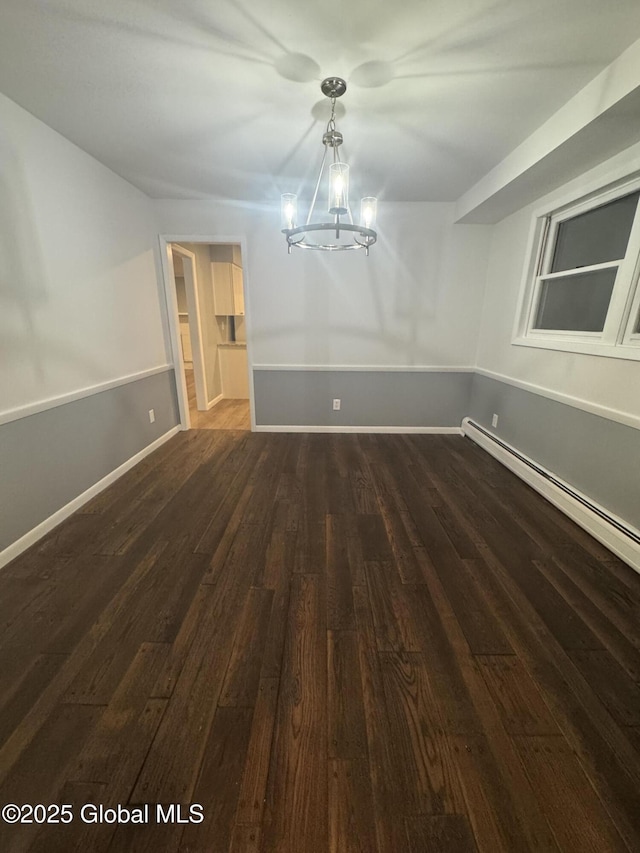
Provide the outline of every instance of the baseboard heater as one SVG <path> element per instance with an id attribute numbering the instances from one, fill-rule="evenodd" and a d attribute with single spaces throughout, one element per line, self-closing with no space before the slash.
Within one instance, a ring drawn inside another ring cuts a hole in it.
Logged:
<path id="1" fill-rule="evenodd" d="M 462 424 L 463 433 L 473 440 L 520 477 L 635 569 L 640 572 L 640 532 L 632 528 L 581 493 L 471 419 L 465 418 Z"/>

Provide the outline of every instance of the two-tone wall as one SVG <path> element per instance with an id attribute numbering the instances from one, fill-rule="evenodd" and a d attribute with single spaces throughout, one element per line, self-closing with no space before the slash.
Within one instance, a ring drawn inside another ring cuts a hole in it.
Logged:
<path id="1" fill-rule="evenodd" d="M 457 430 L 466 415 L 490 430 L 493 413 L 500 415 L 496 434 L 635 527 L 640 527 L 637 484 L 640 453 L 640 363 L 514 346 L 512 336 L 533 208 L 526 207 L 494 225 L 455 225 L 453 204 L 381 204 L 380 239 L 368 258 L 361 254 L 288 253 L 277 226 L 277 204 L 264 206 L 208 201 L 151 200 L 7 99 L 0 97 L 0 440 L 1 562 L 20 541 L 178 428 L 178 417 L 162 279 L 158 261 L 158 234 L 188 242 L 240 242 L 243 246 L 249 358 L 257 429 Z M 640 169 L 640 145 L 557 191 L 563 195 L 626 165 Z"/>
<path id="2" fill-rule="evenodd" d="M 640 531 L 640 361 L 612 358 L 516 345 L 512 343 L 534 210 L 592 190 L 623 174 L 640 173 L 640 145 L 636 145 L 494 225 L 488 267 L 469 416 L 478 423 L 630 525 Z M 498 414 L 498 427 L 492 427 L 493 414 Z"/>
<path id="3" fill-rule="evenodd" d="M 161 233 L 204 240 L 229 238 L 242 241 L 247 316 L 248 348 L 257 429 L 342 429 L 351 428 L 458 429 L 470 398 L 470 371 L 474 363 L 490 236 L 488 226 L 454 226 L 452 204 L 384 204 L 379 221 L 379 240 L 368 257 L 359 252 L 332 254 L 297 251 L 288 256 L 285 241 L 278 229 L 277 198 L 273 206 L 265 207 L 204 201 L 157 200 L 155 206 Z M 341 400 L 340 412 L 331 407 L 335 397 Z"/>
<path id="4" fill-rule="evenodd" d="M 0 564 L 13 555 L 17 543 L 111 473 L 175 429 L 178 422 L 174 382 L 157 263 L 157 227 L 151 200 L 8 99 L 0 98 Z M 150 424 L 149 409 L 155 409 L 155 422 Z"/>

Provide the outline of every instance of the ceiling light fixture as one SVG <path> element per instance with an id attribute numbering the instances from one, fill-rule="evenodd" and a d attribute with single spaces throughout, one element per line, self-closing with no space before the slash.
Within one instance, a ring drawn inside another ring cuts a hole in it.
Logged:
<path id="1" fill-rule="evenodd" d="M 343 144 L 343 135 L 336 129 L 335 116 L 336 99 L 342 96 L 346 90 L 346 81 L 337 77 L 324 79 L 321 85 L 322 93 L 331 100 L 331 114 L 323 138 L 324 152 L 312 200 L 305 224 L 297 226 L 297 196 L 291 192 L 281 195 L 281 227 L 287 241 L 289 255 L 293 247 L 326 251 L 339 251 L 363 249 L 368 256 L 370 247 L 378 240 L 375 225 L 377 210 L 377 198 L 367 196 L 361 200 L 360 223 L 354 224 L 349 204 L 349 166 L 338 158 L 338 148 Z M 314 221 L 314 211 L 326 164 L 329 147 L 333 149 L 333 162 L 329 164 L 328 206 L 324 221 Z M 335 242 L 321 242 L 328 234 L 335 232 Z M 334 218 L 329 222 L 329 215 Z"/>

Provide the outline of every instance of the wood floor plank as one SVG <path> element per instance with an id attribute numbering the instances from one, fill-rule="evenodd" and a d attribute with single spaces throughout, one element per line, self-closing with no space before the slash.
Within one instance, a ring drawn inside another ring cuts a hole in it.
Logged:
<path id="1" fill-rule="evenodd" d="M 324 572 L 326 561 L 326 517 L 328 513 L 327 486 L 328 473 L 326 464 L 328 449 L 326 436 L 318 435 L 310 435 L 304 452 L 301 456 L 301 474 L 303 486 L 301 525 L 295 572 L 304 574 Z"/>
<path id="2" fill-rule="evenodd" d="M 506 730 L 512 735 L 556 735 L 561 733 L 534 681 L 518 657 L 514 656 L 487 656 L 476 658 Z"/>
<path id="3" fill-rule="evenodd" d="M 621 631 L 575 581 L 566 574 L 556 560 L 552 559 L 536 561 L 535 565 L 556 588 L 596 635 L 633 680 L 640 681 L 640 651 L 631 640 L 632 635 Z"/>
<path id="4" fill-rule="evenodd" d="M 234 827 L 228 853 L 260 853 L 261 839 L 261 827 L 258 825 L 245 825 L 241 824 Z M 189 853 L 189 848 L 183 848 L 184 853 Z"/>
<path id="5" fill-rule="evenodd" d="M 364 562 L 374 561 L 379 562 L 393 562 L 393 553 L 382 517 L 378 514 L 365 514 L 356 516 L 356 521 L 360 540 L 362 545 Z"/>
<path id="6" fill-rule="evenodd" d="M 452 748 L 464 791 L 467 812 L 480 853 L 523 851 L 532 851 L 543 849 L 560 851 L 549 830 L 540 834 L 537 827 L 531 827 L 518 811 L 514 801 L 514 791 L 502 772 L 499 754 L 495 754 L 486 736 L 481 735 L 451 737 Z"/>
<path id="7" fill-rule="evenodd" d="M 278 579 L 270 582 L 274 587 L 271 614 L 263 651 L 261 677 L 279 679 L 281 672 L 287 625 L 287 615 L 289 608 L 291 587 L 288 575 L 284 574 Z"/>
<path id="8" fill-rule="evenodd" d="M 64 581 L 60 578 L 39 596 L 32 599 L 27 608 L 16 613 L 0 642 L 5 650 L 28 647 L 36 653 L 65 654 L 70 653 L 108 603 L 117 594 L 132 568 L 120 557 L 98 557 L 81 555 L 69 559 L 65 566 Z"/>
<path id="9" fill-rule="evenodd" d="M 640 686 L 627 675 L 608 651 L 591 651 L 577 650 L 570 653 L 570 657 L 606 708 L 621 726 L 640 726 Z"/>
<path id="10" fill-rule="evenodd" d="M 263 678 L 260 682 L 253 715 L 251 732 L 239 795 L 235 819 L 237 824 L 244 824 L 252 826 L 261 825 L 267 789 L 267 784 L 279 686 L 279 679 Z"/>
<path id="11" fill-rule="evenodd" d="M 403 586 L 392 562 L 371 562 L 365 564 L 368 589 L 375 627 L 378 649 L 382 651 L 419 651 L 420 647 L 411 617 L 408 600 L 411 594 Z"/>
<path id="12" fill-rule="evenodd" d="M 465 654 L 466 642 L 457 653 L 450 641 L 442 621 L 442 611 L 436 606 L 428 586 L 417 585 L 409 588 L 411 613 L 419 639 L 419 646 L 428 662 L 430 680 L 434 685 L 433 689 L 438 698 L 442 729 L 449 734 L 481 734 L 483 730 L 471 696 L 465 683 L 461 670 L 459 654 Z"/>
<path id="13" fill-rule="evenodd" d="M 64 785 L 66 768 L 76 752 L 80 750 L 87 735 L 97 718 L 99 709 L 88 706 L 72 706 L 58 705 L 32 741 L 25 745 L 20 764 L 12 768 L 0 786 L 0 803 L 31 804 L 44 803 L 55 803 L 59 792 Z M 20 850 L 25 850 L 39 832 L 41 826 L 37 823 L 11 824 L 0 820 L 0 849 L 9 853 Z"/>
<path id="14" fill-rule="evenodd" d="M 150 483 L 154 482 L 154 475 L 159 467 L 167 464 L 170 456 L 185 458 L 187 454 L 189 441 L 186 433 L 179 433 L 165 443 L 153 453 L 143 459 L 114 483 L 112 487 L 102 491 L 80 508 L 78 515 L 90 514 L 100 514 L 106 511 L 118 501 L 129 495 L 144 482 Z"/>
<path id="15" fill-rule="evenodd" d="M 91 553 L 106 555 L 121 554 L 133 547 L 140 537 L 151 538 L 165 527 L 167 518 L 177 511 L 188 517 L 190 505 L 197 505 L 196 492 L 202 494 L 208 481 L 208 475 L 234 449 L 231 442 L 222 433 L 200 434 L 194 444 L 194 452 L 187 452 L 178 457 L 171 457 L 171 463 L 164 468 L 160 476 L 151 474 L 148 479 L 142 481 L 135 497 L 125 496 L 104 513 L 99 533 L 91 544 Z M 220 457 L 214 452 L 217 448 L 222 452 Z"/>
<path id="16" fill-rule="evenodd" d="M 329 833 L 328 853 L 371 853 L 376 850 L 375 826 L 369 766 L 366 759 L 330 759 L 328 766 L 329 781 L 328 790 Z"/>
<path id="17" fill-rule="evenodd" d="M 33 826 L 17 829 L 2 825 L 2 850 L 44 853 L 194 853 L 287 853 L 456 851 L 546 853 L 640 849 L 640 578 L 477 446 L 461 436 L 276 434 L 193 429 L 176 436 L 0 573 L 0 791 L 3 801 L 146 804 L 204 802 L 203 824 Z"/>
<path id="18" fill-rule="evenodd" d="M 397 774 L 391 726 L 387 715 L 382 673 L 375 634 L 375 628 L 368 595 L 365 587 L 354 587 L 354 594 L 362 685 L 363 702 L 369 754 L 369 764 L 374 811 L 376 838 L 379 853 L 395 853 L 406 840 L 401 815 L 402 800 L 401 791 L 394 786 L 393 779 Z"/>
<path id="19" fill-rule="evenodd" d="M 105 713 L 87 739 L 86 747 L 79 754 L 84 757 L 82 764 L 72 762 L 68 773 L 70 777 L 89 774 L 84 772 L 84 761 L 88 767 L 95 766 L 108 781 L 103 783 L 70 781 L 66 783 L 60 796 L 60 802 L 70 802 L 63 799 L 65 788 L 76 792 L 77 806 L 74 810 L 75 820 L 64 834 L 67 843 L 60 851 L 80 853 L 90 849 L 94 853 L 104 853 L 109 850 L 118 828 L 116 824 L 105 822 L 83 822 L 79 815 L 83 805 L 89 802 L 107 808 L 117 808 L 118 804 L 127 805 L 140 767 L 150 747 L 166 708 L 166 699 L 149 699 L 138 716 L 132 719 L 128 717 L 125 724 L 114 727 L 121 740 L 114 742 L 109 739 L 109 729 L 104 727 Z M 82 801 L 83 788 L 87 789 L 89 798 Z M 42 853 L 49 849 L 42 838 Z M 44 837 L 51 842 L 51 832 Z M 141 830 L 138 826 L 136 834 L 140 835 Z M 113 723 L 114 717 L 109 715 Z"/>
<path id="20" fill-rule="evenodd" d="M 258 689 L 265 641 L 271 617 L 273 590 L 252 587 L 248 591 L 233 646 L 219 701 L 219 706 L 246 707 L 253 707 Z"/>
<path id="21" fill-rule="evenodd" d="M 478 586 L 469 565 L 469 561 L 450 555 L 445 566 L 438 561 L 433 564 L 462 630 L 471 652 L 476 655 L 512 655 L 513 650 L 487 600 Z"/>
<path id="22" fill-rule="evenodd" d="M 187 825 L 181 839 L 181 847 L 192 852 L 218 850 L 227 851 L 231 843 L 242 774 L 250 736 L 253 709 L 245 707 L 219 707 L 216 712 L 205 749 L 201 770 L 191 801 L 203 805 L 204 821 Z"/>
<path id="23" fill-rule="evenodd" d="M 459 523 L 454 513 L 444 504 L 433 508 L 434 513 L 446 534 L 451 541 L 456 552 L 461 559 L 473 559 L 478 557 L 477 549 L 472 539 L 468 534 L 465 526 Z"/>
<path id="24" fill-rule="evenodd" d="M 640 788 L 640 766 L 636 754 L 623 734 L 543 623 L 499 562 L 493 562 L 488 552 L 486 556 L 487 568 L 484 577 L 485 585 L 492 586 L 497 600 L 503 595 L 503 624 L 512 626 L 509 636 L 525 665 L 542 689 L 545 700 L 565 737 L 578 754 L 589 777 L 630 848 L 640 843 L 640 816 L 634 806 L 634 791 Z"/>
<path id="25" fill-rule="evenodd" d="M 458 808 L 458 779 L 452 779 L 443 758 L 446 754 L 444 737 L 439 727 L 439 711 L 430 688 L 422 655 L 410 654 L 381 653 L 380 658 L 383 684 L 393 748 L 392 785 L 400 793 L 401 813 L 414 815 L 454 813 Z"/>
<path id="26" fill-rule="evenodd" d="M 244 519 L 254 486 L 248 483 L 250 474 L 255 474 L 266 461 L 266 456 L 263 445 L 254 445 L 243 452 L 243 464 L 236 470 L 232 470 L 225 476 L 224 481 L 220 482 L 220 478 L 216 476 L 215 487 L 220 495 L 220 500 L 215 508 L 209 507 L 209 520 L 205 527 L 201 537 L 195 546 L 195 550 L 201 553 L 214 554 L 226 529 L 230 527 L 236 530 L 240 520 Z"/>
<path id="27" fill-rule="evenodd" d="M 538 796 L 543 803 L 554 833 L 561 849 L 576 849 L 598 853 L 603 850 L 624 852 L 628 849 L 580 766 L 573 751 L 562 736 L 523 737 L 516 737 L 516 744 Z"/>
<path id="28" fill-rule="evenodd" d="M 429 559 L 421 540 L 415 531 L 415 526 L 403 500 L 399 496 L 397 488 L 390 485 L 391 479 L 384 469 L 372 467 L 374 486 L 387 539 L 403 583 L 423 583 L 421 562 Z"/>
<path id="29" fill-rule="evenodd" d="M 135 802 L 183 802 L 188 801 L 196 781 L 198 770 L 231 652 L 233 637 L 232 627 L 238 618 L 250 580 L 240 576 L 230 567 L 225 577 L 214 587 L 210 587 L 200 614 L 200 621 L 193 631 L 193 638 L 183 666 L 178 676 L 159 730 L 139 776 L 133 796 Z"/>
<path id="30" fill-rule="evenodd" d="M 632 727 L 625 727 L 623 731 L 626 736 L 634 747 L 640 754 L 640 726 L 634 726 Z"/>
<path id="31" fill-rule="evenodd" d="M 139 728 L 149 729 L 148 720 L 141 721 L 141 715 L 149 716 L 148 701 L 159 672 L 166 658 L 168 649 L 166 645 L 145 643 L 140 646 L 136 655 L 108 705 L 104 708 L 83 747 L 69 768 L 67 778 L 74 782 L 100 783 L 111 786 L 108 791 L 127 798 L 137 776 L 140 760 L 145 757 L 150 741 L 146 743 L 142 753 L 136 748 L 137 755 L 132 755 L 131 743 L 139 747 L 141 740 Z M 116 774 L 128 778 L 128 783 L 113 790 L 113 779 Z M 157 703 L 154 708 L 163 710 L 166 703 Z M 155 733 L 153 724 L 150 729 Z"/>
<path id="32" fill-rule="evenodd" d="M 297 853 L 302 850 L 314 853 L 327 850 L 327 785 L 317 786 L 317 779 L 327 779 L 327 727 L 325 698 L 326 694 L 326 632 L 322 626 L 322 588 L 317 575 L 298 575 L 293 578 L 286 645 L 284 654 L 267 797 L 263 844 L 263 850 L 281 853 Z"/>
<path id="33" fill-rule="evenodd" d="M 55 677 L 67 659 L 67 655 L 38 655 L 31 666 L 25 668 L 21 678 L 14 678 L 11 688 L 5 692 L 0 701 L 0 744 L 4 743 L 14 729 L 33 705 L 40 694 L 44 686 L 50 683 Z M 18 663 L 23 666 L 22 661 L 18 657 Z"/>
<path id="34" fill-rule="evenodd" d="M 523 827 L 530 849 L 556 851 L 557 847 L 553 840 L 547 820 L 536 799 L 511 741 L 504 728 L 499 712 L 483 679 L 475 658 L 466 652 L 463 631 L 450 606 L 438 578 L 427 578 L 427 587 L 437 607 L 447 641 L 454 654 L 454 664 L 459 672 L 461 695 L 468 699 L 477 723 L 477 730 L 485 735 L 491 754 L 499 756 L 499 772 L 504 784 L 509 790 L 513 809 Z M 426 587 L 416 587 L 417 592 L 424 596 Z M 424 646 L 423 652 L 428 655 L 430 647 Z"/>
<path id="35" fill-rule="evenodd" d="M 344 516 L 345 531 L 347 539 L 347 555 L 352 583 L 355 586 L 362 586 L 366 585 L 365 561 L 363 550 L 363 546 L 358 529 L 358 516 L 355 513 Z"/>
<path id="36" fill-rule="evenodd" d="M 288 502 L 279 502 L 272 517 L 269 542 L 266 550 L 262 584 L 265 588 L 273 590 L 273 597 L 270 620 L 264 644 L 262 663 L 262 677 L 279 679 L 281 671 L 290 596 L 290 578 L 296 567 L 296 551 L 298 543 L 299 529 L 295 515 L 295 506 Z"/>
<path id="37" fill-rule="evenodd" d="M 87 806 L 98 806 L 105 802 L 103 785 L 98 783 L 87 783 L 67 782 L 63 786 L 58 797 L 59 805 L 65 804 L 71 806 L 74 819 L 70 824 L 48 825 L 41 826 L 34 842 L 28 847 L 29 853 L 79 853 L 90 848 L 93 853 L 99 853 L 108 846 L 111 833 L 107 837 L 104 848 L 94 832 L 82 841 L 81 836 L 85 827 L 80 827 L 82 809 Z"/>
<path id="38" fill-rule="evenodd" d="M 424 853 L 428 851 L 432 853 L 477 853 L 477 849 L 468 820 L 465 815 L 451 815 L 439 816 L 424 816 L 415 818 L 406 818 L 405 823 L 409 845 L 407 853 Z"/>
<path id="39" fill-rule="evenodd" d="M 172 639 L 183 617 L 206 566 L 202 555 L 184 554 L 184 540 L 179 537 L 164 548 L 156 559 L 145 560 L 144 570 L 139 572 L 137 583 L 124 586 L 117 613 L 101 641 L 96 647 L 70 687 L 66 697 L 68 702 L 107 704 L 142 642 L 149 641 L 161 642 Z M 178 572 L 177 563 L 181 564 Z"/>
<path id="40" fill-rule="evenodd" d="M 327 603 L 327 627 L 332 630 L 348 630 L 353 629 L 355 619 L 352 592 L 352 581 L 348 553 L 348 544 L 346 534 L 346 526 L 341 516 L 330 515 L 326 516 Z"/>
<path id="41" fill-rule="evenodd" d="M 357 637 L 355 631 L 330 631 L 327 636 L 328 660 L 327 664 L 328 680 L 327 708 L 328 718 L 328 753 L 330 758 L 367 758 L 367 746 Z"/>

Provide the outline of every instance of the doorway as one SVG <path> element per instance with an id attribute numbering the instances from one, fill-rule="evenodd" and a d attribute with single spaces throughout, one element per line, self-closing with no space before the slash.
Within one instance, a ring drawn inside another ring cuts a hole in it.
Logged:
<path id="1" fill-rule="evenodd" d="M 162 237 L 163 259 L 167 260 L 164 271 L 165 285 L 181 421 L 184 429 L 206 429 L 249 430 L 254 428 L 252 390 L 250 378 L 245 292 L 245 274 L 241 241 L 209 241 L 172 237 Z"/>

